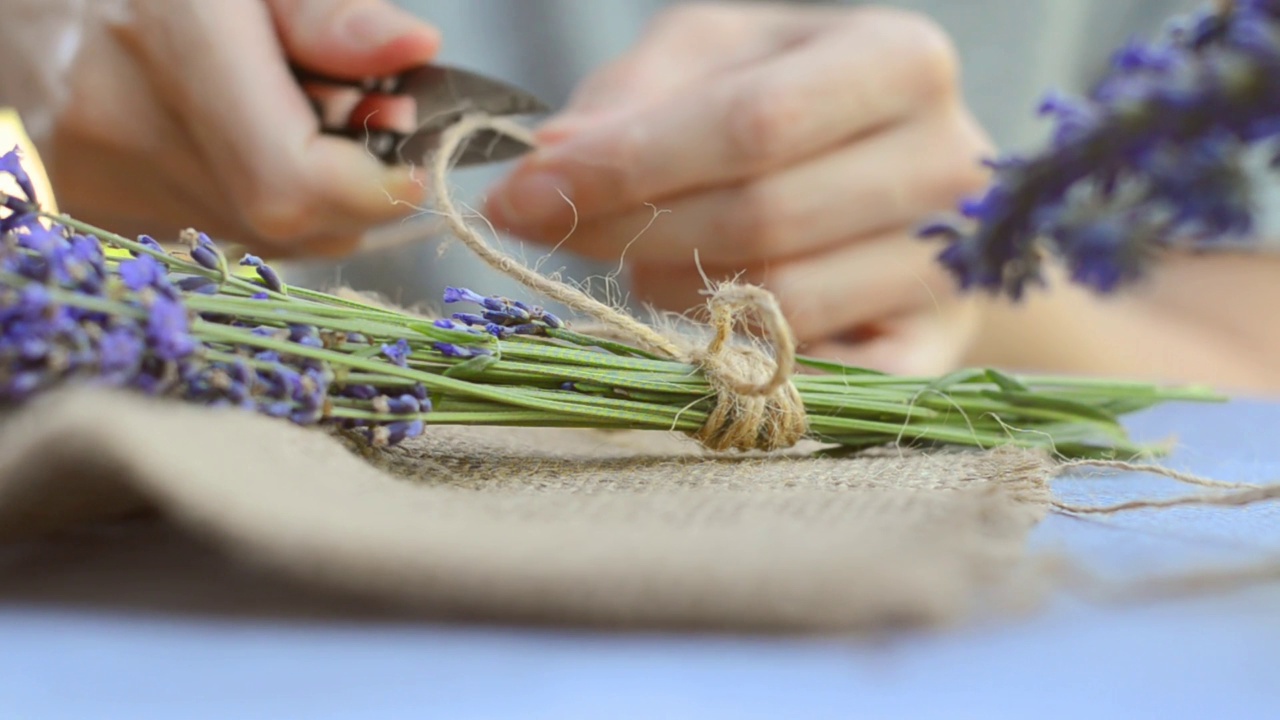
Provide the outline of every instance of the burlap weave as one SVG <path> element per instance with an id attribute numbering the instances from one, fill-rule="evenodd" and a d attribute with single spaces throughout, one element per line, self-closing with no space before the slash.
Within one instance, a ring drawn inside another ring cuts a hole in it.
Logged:
<path id="1" fill-rule="evenodd" d="M 1039 455 L 1015 451 L 906 455 L 891 451 L 851 458 L 806 457 L 804 447 L 783 456 L 720 458 L 705 455 L 691 441 L 662 434 L 489 428 L 431 428 L 423 441 L 374 455 L 355 453 L 324 433 L 237 412 L 215 411 L 81 389 L 55 395 L 10 416 L 0 435 L 0 601 L 78 601 L 198 611 L 338 615 L 385 613 L 421 617 L 597 626 L 783 631 L 867 631 L 956 620 L 986 591 L 999 586 L 1021 556 L 1025 535 L 1048 508 L 1049 463 Z M 153 508 L 158 519 L 118 520 L 139 508 Z"/>

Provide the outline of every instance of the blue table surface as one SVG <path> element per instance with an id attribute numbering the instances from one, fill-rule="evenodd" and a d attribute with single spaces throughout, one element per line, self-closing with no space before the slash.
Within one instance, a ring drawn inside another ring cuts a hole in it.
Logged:
<path id="1" fill-rule="evenodd" d="M 308 718 L 440 717 L 445 718 L 837 718 L 1280 717 L 1280 584 L 1198 598 L 1128 606 L 1100 605 L 1065 595 L 1027 616 L 985 621 L 939 633 L 912 634 L 875 641 L 622 635 L 419 625 L 303 623 L 142 616 L 0 604 L 0 718 Z M 1034 532 L 1035 549 L 1068 555 L 1108 578 L 1258 560 L 1280 549 L 1280 503 L 1229 509 L 1187 508 L 1087 520 L 1051 514 Z M 1170 405 L 1133 418 L 1129 425 L 1143 439 L 1177 434 L 1182 445 L 1167 465 L 1224 479 L 1254 482 L 1280 479 L 1280 402 L 1240 401 L 1214 406 Z M 1189 490 L 1145 475 L 1059 480 L 1057 494 L 1073 502 L 1100 503 Z"/>

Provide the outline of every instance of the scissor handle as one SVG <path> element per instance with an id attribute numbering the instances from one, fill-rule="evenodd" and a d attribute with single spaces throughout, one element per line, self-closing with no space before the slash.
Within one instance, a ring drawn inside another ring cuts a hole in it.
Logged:
<path id="1" fill-rule="evenodd" d="M 403 82 L 403 74 L 365 77 L 356 79 L 339 77 L 304 68 L 295 64 L 290 64 L 290 70 L 298 84 L 312 84 L 352 88 L 367 94 L 375 93 L 380 94 L 394 94 L 399 93 Z"/>
<path id="2" fill-rule="evenodd" d="M 352 127 L 349 116 L 342 125 L 329 125 L 324 122 L 325 114 L 318 99 L 307 97 L 319 122 L 321 134 L 346 138 L 364 144 L 367 150 L 385 164 L 394 165 L 399 162 L 398 151 L 408 136 L 393 130 Z M 292 64 L 289 68 L 299 85 L 308 84 L 355 89 L 363 95 L 378 94 L 394 94 L 400 89 L 400 76 L 374 77 L 355 79 L 337 77 L 314 71 Z"/>
<path id="3" fill-rule="evenodd" d="M 320 100 L 307 94 L 324 134 L 343 137 L 364 143 L 370 152 L 388 165 L 396 165 L 406 157 L 416 161 L 436 146 L 441 131 L 462 115 L 462 107 L 475 106 L 494 114 L 522 114 L 545 111 L 545 104 L 528 93 L 465 70 L 434 65 L 414 68 L 399 74 L 385 77 L 341 78 L 291 64 L 289 68 L 301 88 L 310 85 L 352 89 L 367 97 L 373 95 L 411 95 L 417 102 L 420 115 L 425 102 L 429 113 L 409 135 L 391 130 L 359 127 L 350 114 L 337 126 L 326 124 L 326 114 Z M 531 149 L 525 140 L 491 131 L 474 134 L 455 159 L 456 166 L 467 166 L 502 161 Z M 475 96 L 461 103 L 447 96 L 458 92 Z M 459 107 L 440 107 L 443 92 L 445 105 L 453 104 Z"/>

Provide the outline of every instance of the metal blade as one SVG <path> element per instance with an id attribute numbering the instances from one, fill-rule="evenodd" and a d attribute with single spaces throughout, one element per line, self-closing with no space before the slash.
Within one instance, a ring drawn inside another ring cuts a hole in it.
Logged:
<path id="1" fill-rule="evenodd" d="M 463 113 L 480 111 L 495 116 L 506 116 L 547 113 L 551 108 L 534 95 L 507 83 L 459 68 L 437 65 L 428 65 L 411 70 L 401 75 L 395 92 L 413 97 L 416 101 L 418 127 L 423 130 L 440 130 L 455 122 Z"/>
<path id="2" fill-rule="evenodd" d="M 441 132 L 470 112 L 481 112 L 496 116 L 509 116 L 550 112 L 550 106 L 532 94 L 504 82 L 469 71 L 448 66 L 432 65 L 412 70 L 402 75 L 395 92 L 414 98 L 417 106 L 417 130 L 402 141 L 395 151 L 401 159 L 417 162 L 437 149 Z M 467 166 L 506 161 L 528 152 L 532 147 L 516 138 L 487 129 L 471 137 L 456 159 L 457 166 Z"/>

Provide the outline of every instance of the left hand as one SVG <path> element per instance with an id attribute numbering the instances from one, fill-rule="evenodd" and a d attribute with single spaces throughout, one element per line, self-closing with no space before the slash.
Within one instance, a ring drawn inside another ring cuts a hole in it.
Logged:
<path id="1" fill-rule="evenodd" d="M 558 244 L 591 258 L 616 262 L 624 256 L 636 298 L 662 308 L 681 312 L 702 304 L 704 283 L 694 256 L 712 281 L 736 277 L 774 291 L 805 352 L 897 373 L 935 373 L 960 364 L 976 328 L 976 309 L 960 297 L 935 259 L 938 248 L 911 236 L 918 222 L 982 188 L 988 178 L 978 163 L 990 145 L 959 99 L 955 57 L 944 33 L 919 15 L 881 8 L 828 8 L 727 4 L 683 4 L 660 16 L 634 49 L 584 83 L 566 111 L 539 131 L 542 144 L 489 199 L 485 212 L 497 226 L 540 244 Z"/>

